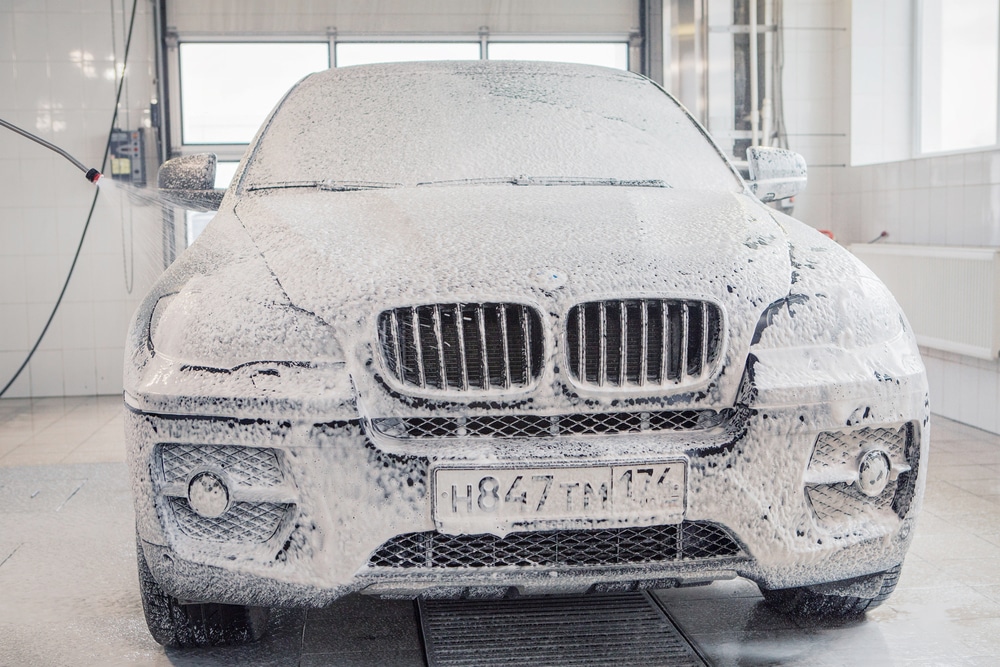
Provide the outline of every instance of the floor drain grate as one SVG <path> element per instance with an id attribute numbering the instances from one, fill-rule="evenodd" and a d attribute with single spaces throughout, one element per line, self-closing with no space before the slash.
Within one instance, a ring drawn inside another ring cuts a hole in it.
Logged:
<path id="1" fill-rule="evenodd" d="M 429 667 L 488 665 L 499 667 L 554 665 L 578 667 L 596 665 L 660 665 L 706 667 L 706 663 L 647 592 L 634 593 L 523 598 L 496 600 L 423 600 L 419 602 L 420 618 Z"/>

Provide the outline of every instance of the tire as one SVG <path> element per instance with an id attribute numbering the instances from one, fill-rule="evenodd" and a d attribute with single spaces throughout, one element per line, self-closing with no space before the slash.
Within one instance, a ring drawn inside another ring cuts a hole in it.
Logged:
<path id="1" fill-rule="evenodd" d="M 140 591 L 146 623 L 153 638 L 161 645 L 180 648 L 212 646 L 247 643 L 258 640 L 264 635 L 267 625 L 269 610 L 265 608 L 213 603 L 184 604 L 164 591 L 154 579 L 146 561 L 141 544 L 137 538 L 137 556 Z"/>
<path id="2" fill-rule="evenodd" d="M 902 563 L 884 572 L 842 582 L 817 586 L 770 590 L 762 588 L 761 591 L 766 602 L 780 612 L 786 615 L 803 619 L 836 621 L 856 618 L 879 605 L 889 597 L 898 584 Z M 842 588 L 845 592 L 856 589 L 859 585 L 877 591 L 873 596 L 838 594 L 837 589 Z"/>

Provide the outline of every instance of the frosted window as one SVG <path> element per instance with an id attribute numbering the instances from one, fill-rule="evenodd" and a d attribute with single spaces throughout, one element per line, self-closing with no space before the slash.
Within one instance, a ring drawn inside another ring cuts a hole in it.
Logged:
<path id="1" fill-rule="evenodd" d="M 340 67 L 373 63 L 445 60 L 478 60 L 480 56 L 480 44 L 475 42 L 414 43 L 410 42 L 376 43 L 348 43 L 336 44 L 336 65 Z"/>
<path id="2" fill-rule="evenodd" d="M 922 6 L 921 37 L 921 151 L 928 152 L 959 150 L 996 144 L 997 138 L 997 99 L 999 3 L 994 0 L 925 0 Z"/>
<path id="3" fill-rule="evenodd" d="M 181 43 L 180 48 L 180 69 L 182 140 L 184 144 L 248 144 L 270 111 L 293 84 L 306 75 L 329 67 L 329 46 L 325 43 Z"/>
<path id="4" fill-rule="evenodd" d="M 553 62 L 562 62 L 595 65 L 628 70 L 628 43 L 559 43 L 537 42 L 489 42 L 488 47 L 488 58 L 492 60 L 529 60 Z"/>

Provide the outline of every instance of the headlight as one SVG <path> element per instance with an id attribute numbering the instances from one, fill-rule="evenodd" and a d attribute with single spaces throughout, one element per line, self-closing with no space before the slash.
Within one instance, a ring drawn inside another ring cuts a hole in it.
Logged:
<path id="1" fill-rule="evenodd" d="M 219 289 L 208 279 L 195 278 L 188 283 L 181 292 L 161 297 L 154 308 L 150 320 L 150 342 L 155 354 L 189 366 L 230 369 L 252 362 L 341 362 L 344 358 L 331 327 L 311 313 L 287 304 L 255 299 L 253 294 Z"/>
<path id="2" fill-rule="evenodd" d="M 858 259 L 832 241 L 798 223 L 788 225 L 793 273 L 789 295 L 771 304 L 758 321 L 750 350 L 753 363 L 752 380 L 756 398 L 761 404 L 798 406 L 823 405 L 833 423 L 854 424 L 862 420 L 894 422 L 901 418 L 897 397 L 906 395 L 923 402 L 926 389 L 924 371 L 914 337 L 891 293 Z M 876 474 L 878 461 L 872 461 Z"/>
<path id="3" fill-rule="evenodd" d="M 757 349 L 830 346 L 843 349 L 865 348 L 894 339 L 908 330 L 900 308 L 886 286 L 853 255 L 832 241 L 794 220 L 787 229 L 793 273 L 789 295 L 769 306 L 760 319 L 752 344 Z"/>
<path id="4" fill-rule="evenodd" d="M 773 349 L 832 345 L 844 349 L 864 348 L 896 338 L 905 328 L 900 309 L 886 287 L 875 278 L 862 275 L 847 275 L 832 272 L 826 276 L 827 283 L 813 287 L 805 292 L 794 292 L 785 298 L 770 305 L 759 322 L 753 341 L 754 348 Z"/>

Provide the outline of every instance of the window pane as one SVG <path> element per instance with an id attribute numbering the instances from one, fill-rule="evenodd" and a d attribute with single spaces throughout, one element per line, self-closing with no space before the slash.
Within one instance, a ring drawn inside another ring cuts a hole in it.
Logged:
<path id="1" fill-rule="evenodd" d="M 921 30 L 921 151 L 928 152 L 965 149 L 995 144 L 997 119 L 998 11 L 1000 5 L 994 0 L 924 0 Z"/>
<path id="2" fill-rule="evenodd" d="M 402 62 L 440 60 L 478 60 L 480 56 L 480 47 L 478 43 L 455 42 L 435 43 L 395 42 L 391 43 L 353 43 L 349 42 L 336 44 L 336 65 L 340 67 L 365 64 L 389 62 Z"/>
<path id="3" fill-rule="evenodd" d="M 556 62 L 565 62 L 603 66 L 625 70 L 628 70 L 628 43 L 590 43 L 498 42 L 489 42 L 488 47 L 488 58 L 494 60 L 530 60 Z"/>
<path id="4" fill-rule="evenodd" d="M 208 211 L 202 212 L 189 210 L 185 212 L 185 233 L 187 246 L 192 245 L 208 224 L 216 215 L 216 211 Z"/>
<path id="5" fill-rule="evenodd" d="M 187 210 L 185 214 L 185 231 L 186 245 L 190 246 L 202 232 L 210 221 L 215 217 L 217 211 L 207 211 L 203 212 Z M 217 162 L 215 187 L 223 189 L 228 188 L 240 163 L 231 161 Z"/>
<path id="6" fill-rule="evenodd" d="M 248 143 L 271 110 L 292 85 L 305 75 L 329 68 L 329 48 L 327 43 L 181 43 L 180 48 L 180 68 L 182 139 L 184 144 Z"/>
<path id="7" fill-rule="evenodd" d="M 215 180 L 215 188 L 219 188 L 223 189 L 228 188 L 238 167 L 239 162 L 231 161 L 217 162 Z"/>

